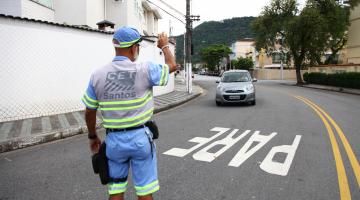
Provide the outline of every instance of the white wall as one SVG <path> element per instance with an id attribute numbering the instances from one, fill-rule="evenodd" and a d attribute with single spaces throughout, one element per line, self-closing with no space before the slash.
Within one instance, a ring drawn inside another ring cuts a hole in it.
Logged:
<path id="1" fill-rule="evenodd" d="M 128 13 L 127 8 L 128 1 L 117 1 L 109 0 L 106 2 L 107 12 L 106 10 L 107 20 L 108 20 L 114 23 L 115 23 L 115 30 L 125 25 L 127 25 L 127 18 L 128 20 L 127 11 Z"/>
<path id="2" fill-rule="evenodd" d="M 87 24 L 86 3 L 87 0 L 55 0 L 54 2 L 55 18 L 55 22 L 63 24 L 64 23 L 68 24 L 69 25 L 85 25 Z"/>
<path id="3" fill-rule="evenodd" d="M 148 11 L 147 14 L 146 19 L 147 17 L 147 28 L 146 30 L 148 34 L 153 35 L 154 35 L 154 13 L 150 11 Z"/>
<path id="4" fill-rule="evenodd" d="M 142 5 L 140 0 L 127 0 L 127 25 L 136 28 L 142 35 L 143 33 L 142 25 L 141 23 L 142 19 L 140 13 L 141 11 L 142 13 Z"/>
<path id="5" fill-rule="evenodd" d="M 0 0 L 0 13 L 2 14 L 14 16 L 21 16 L 21 1 L 23 0 Z"/>
<path id="6" fill-rule="evenodd" d="M 155 37 L 158 33 L 158 20 L 156 17 L 154 20 L 153 31 L 153 35 L 155 35 Z"/>
<path id="7" fill-rule="evenodd" d="M 21 9 L 22 14 L 21 16 L 26 18 L 37 19 L 45 21 L 54 22 L 55 18 L 55 13 L 53 9 L 49 8 L 46 7 L 29 0 L 22 0 L 22 4 Z"/>
<path id="8" fill-rule="evenodd" d="M 97 23 L 103 20 L 104 20 L 104 0 L 87 0 L 86 4 L 87 8 L 87 25 L 93 28 L 97 28 L 98 26 L 95 24 Z"/>
<path id="9" fill-rule="evenodd" d="M 112 35 L 69 28 L 55 26 L 46 24 L 6 18 L 0 16 L 0 57 L 1 63 L 0 86 L 0 121 L 6 121 L 69 112 L 77 110 L 82 110 L 84 107 L 80 100 L 87 86 L 90 75 L 94 70 L 110 62 L 114 56 L 114 51 L 111 43 Z M 164 62 L 163 56 L 153 42 L 147 42 L 146 46 L 140 52 L 140 60 L 150 60 L 162 63 Z M 163 94 L 173 90 L 174 79 L 172 78 L 168 86 L 155 88 L 155 95 Z"/>

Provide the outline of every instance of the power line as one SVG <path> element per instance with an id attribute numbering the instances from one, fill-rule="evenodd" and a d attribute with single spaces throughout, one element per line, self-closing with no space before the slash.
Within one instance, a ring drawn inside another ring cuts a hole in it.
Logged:
<path id="1" fill-rule="evenodd" d="M 160 9 L 166 13 L 179 21 L 184 24 L 185 24 L 185 22 L 171 14 L 167 11 L 159 6 L 155 4 L 149 0 L 146 1 L 148 2 Z"/>
<path id="2" fill-rule="evenodd" d="M 176 12 L 184 17 L 185 17 L 185 14 L 182 13 L 167 3 L 161 0 L 157 0 L 159 1 L 168 7 Z"/>

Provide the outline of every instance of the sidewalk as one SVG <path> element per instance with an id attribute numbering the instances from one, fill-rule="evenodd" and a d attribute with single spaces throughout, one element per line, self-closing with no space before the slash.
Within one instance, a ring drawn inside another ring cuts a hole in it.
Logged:
<path id="1" fill-rule="evenodd" d="M 300 85 L 296 85 L 296 81 L 292 81 L 284 80 L 285 81 L 280 81 L 279 80 L 280 84 L 293 86 L 297 86 L 306 88 L 317 89 L 331 91 L 339 92 L 344 93 L 352 94 L 356 95 L 360 95 L 360 89 L 345 88 L 332 86 L 322 85 L 312 84 Z"/>
<path id="2" fill-rule="evenodd" d="M 87 131 L 84 116 L 84 110 L 75 112 L 49 116 L 13 121 L 4 122 L 0 122 L 0 153 L 13 150 L 48 142 L 88 132 Z M 175 78 L 175 88 L 173 92 L 159 96 L 154 97 L 155 110 L 154 113 L 156 113 L 176 107 L 201 95 L 202 89 L 197 86 L 193 86 L 193 93 L 189 95 L 186 91 L 186 87 L 183 80 L 179 78 Z M 97 127 L 101 129 L 101 117 L 98 111 Z"/>

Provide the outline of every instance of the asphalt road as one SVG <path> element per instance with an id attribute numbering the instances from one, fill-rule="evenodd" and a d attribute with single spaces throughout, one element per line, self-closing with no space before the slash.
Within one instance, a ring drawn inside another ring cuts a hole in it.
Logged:
<path id="1" fill-rule="evenodd" d="M 195 100 L 174 109 L 157 114 L 155 118 L 160 126 L 160 138 L 157 142 L 159 177 L 161 189 L 154 197 L 163 200 L 226 200 L 259 199 L 263 200 L 314 199 L 360 199 L 360 179 L 355 178 L 360 172 L 356 171 L 360 157 L 360 96 L 295 87 L 269 81 L 256 83 L 257 106 L 241 105 L 232 105 L 217 107 L 214 100 L 216 83 L 213 77 L 196 77 L 195 82 L 204 88 L 204 94 Z M 106 199 L 106 187 L 100 185 L 98 178 L 92 172 L 86 136 L 82 135 L 56 142 L 7 153 L 0 154 L 0 200 L 17 199 Z M 131 182 L 126 197 L 130 200 L 135 198 Z M 314 104 L 322 108 L 323 113 Z"/>

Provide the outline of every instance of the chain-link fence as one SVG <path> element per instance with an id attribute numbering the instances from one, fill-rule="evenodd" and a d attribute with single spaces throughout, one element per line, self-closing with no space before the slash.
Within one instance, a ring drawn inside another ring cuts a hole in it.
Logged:
<path id="1" fill-rule="evenodd" d="M 0 121 L 6 121 L 62 113 L 84 109 L 80 99 L 93 69 L 109 61 L 112 57 L 113 52 L 111 45 L 107 45 L 111 39 L 111 35 L 90 32 L 62 27 L 52 26 L 41 23 L 36 23 L 24 20 L 17 20 L 5 18 L 0 18 L 0 59 L 1 66 L 0 83 Z"/>
<path id="2" fill-rule="evenodd" d="M 98 32 L 90 31 L 38 22 L 22 19 L 17 19 L 1 16 L 0 21 L 0 65 L 1 69 L 0 78 L 0 122 L 43 116 L 76 111 L 84 109 L 81 98 L 87 86 L 90 75 L 95 69 L 100 67 L 111 61 L 114 55 L 114 51 L 111 43 L 112 35 Z M 144 58 L 149 57 L 153 60 L 158 61 L 164 58 L 159 54 L 154 42 L 147 42 L 150 44 L 141 52 L 140 56 Z"/>

